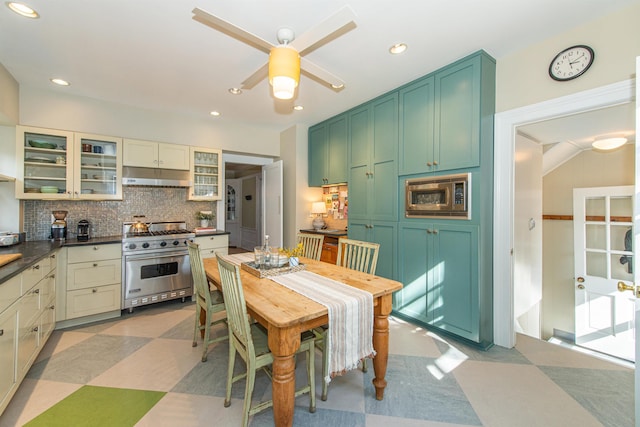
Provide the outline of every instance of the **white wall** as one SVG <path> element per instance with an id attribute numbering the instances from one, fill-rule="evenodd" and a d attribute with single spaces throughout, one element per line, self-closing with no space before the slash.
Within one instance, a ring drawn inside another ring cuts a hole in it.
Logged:
<path id="1" fill-rule="evenodd" d="M 496 111 L 500 112 L 621 81 L 635 77 L 635 57 L 640 55 L 640 34 L 638 28 L 638 18 L 640 14 L 640 1 L 617 12 L 573 28 L 571 18 L 567 16 L 567 27 L 572 29 L 497 59 Z M 556 82 L 548 76 L 549 63 L 557 53 L 565 48 L 577 44 L 587 44 L 595 50 L 595 60 L 591 68 L 582 77 L 566 82 Z"/>
<path id="2" fill-rule="evenodd" d="M 17 82 L 1 63 L 0 65 L 0 125 L 13 125 L 18 123 L 19 115 L 19 87 Z"/>
<path id="3" fill-rule="evenodd" d="M 15 182 L 0 182 L 0 231 L 20 231 L 19 202 L 15 197 Z M 16 142 L 15 127 L 11 126 L 0 126 L 0 174 L 12 177 L 16 177 L 16 157 L 15 152 Z"/>
<path id="4" fill-rule="evenodd" d="M 540 312 L 543 294 L 542 273 L 542 160 L 542 146 L 536 142 L 517 134 L 515 149 L 514 241 L 514 281 L 516 285 L 514 295 L 514 314 L 517 331 L 536 338 L 540 338 Z"/>

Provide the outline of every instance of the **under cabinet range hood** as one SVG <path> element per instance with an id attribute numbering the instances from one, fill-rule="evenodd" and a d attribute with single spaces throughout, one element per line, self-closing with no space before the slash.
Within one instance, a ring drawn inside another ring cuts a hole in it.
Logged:
<path id="1" fill-rule="evenodd" d="M 129 167 L 125 166 L 123 169 L 123 175 L 122 184 L 132 186 L 150 186 L 173 187 L 191 187 L 190 172 L 186 170 L 159 169 L 153 168 Z"/>

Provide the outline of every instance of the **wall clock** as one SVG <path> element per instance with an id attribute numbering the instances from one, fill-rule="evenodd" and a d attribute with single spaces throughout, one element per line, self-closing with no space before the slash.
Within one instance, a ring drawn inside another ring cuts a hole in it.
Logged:
<path id="1" fill-rule="evenodd" d="M 577 45 L 565 49 L 558 53 L 551 62 L 549 68 L 549 74 L 552 79 L 559 81 L 566 81 L 574 79 L 585 73 L 593 63 L 595 55 L 591 47 L 584 45 Z"/>

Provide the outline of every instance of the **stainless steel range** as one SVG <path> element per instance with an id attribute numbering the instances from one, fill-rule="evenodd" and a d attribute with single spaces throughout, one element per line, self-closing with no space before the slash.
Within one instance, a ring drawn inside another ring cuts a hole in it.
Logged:
<path id="1" fill-rule="evenodd" d="M 195 233 L 186 229 L 186 222 L 161 222 L 146 224 L 143 230 L 139 222 L 125 222 L 123 226 L 123 240 L 122 244 L 123 262 L 122 272 L 123 276 L 122 309 L 127 309 L 131 312 L 134 307 L 180 298 L 184 300 L 193 294 L 192 278 L 189 257 L 186 242 L 194 239 Z"/>

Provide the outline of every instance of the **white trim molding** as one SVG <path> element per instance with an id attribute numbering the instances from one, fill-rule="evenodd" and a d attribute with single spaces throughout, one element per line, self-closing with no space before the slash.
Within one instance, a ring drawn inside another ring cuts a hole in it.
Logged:
<path id="1" fill-rule="evenodd" d="M 516 338 L 514 323 L 513 237 L 514 193 L 514 158 L 516 127 L 523 125 L 626 103 L 634 101 L 635 80 L 631 79 L 570 95 L 495 114 L 494 168 L 494 248 L 493 252 L 494 288 L 493 320 L 494 324 L 494 344 L 509 348 L 515 346 Z"/>

